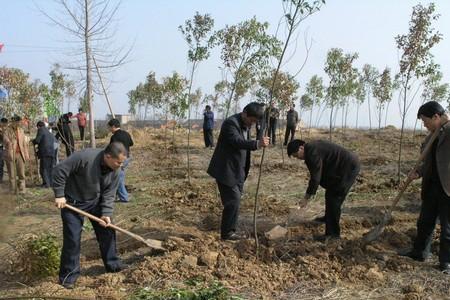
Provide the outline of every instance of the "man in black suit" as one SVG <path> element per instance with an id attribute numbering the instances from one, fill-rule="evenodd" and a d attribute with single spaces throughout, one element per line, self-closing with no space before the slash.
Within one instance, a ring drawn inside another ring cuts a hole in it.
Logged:
<path id="1" fill-rule="evenodd" d="M 40 174 L 43 181 L 42 186 L 46 188 L 50 188 L 52 183 L 51 178 L 51 174 L 54 163 L 54 149 L 55 137 L 49 131 L 45 126 L 44 122 L 40 121 L 37 124 L 37 133 L 36 138 L 32 140 L 33 144 L 38 146 L 37 155 L 40 161 L 39 168 Z"/>
<path id="2" fill-rule="evenodd" d="M 268 146 L 269 142 L 269 137 L 263 137 L 259 140 L 249 140 L 249 134 L 251 126 L 264 117 L 264 105 L 256 102 L 252 102 L 245 107 L 243 111 L 228 118 L 223 122 L 216 147 L 207 171 L 216 180 L 219 190 L 224 208 L 223 209 L 221 227 L 221 238 L 224 240 L 237 240 L 243 237 L 236 232 L 236 228 L 239 212 L 240 200 L 242 195 L 244 183 L 248 175 L 250 164 L 250 151 L 256 150 Z"/>
<path id="3" fill-rule="evenodd" d="M 293 140 L 288 145 L 287 151 L 289 157 L 293 156 L 304 161 L 310 173 L 310 178 L 307 190 L 303 199 L 299 204 L 300 208 L 305 208 L 316 193 L 319 185 L 326 189 L 325 198 L 325 215 L 324 219 L 326 226 L 325 235 L 317 238 L 320 240 L 327 240 L 331 238 L 340 238 L 340 228 L 339 224 L 341 212 L 341 207 L 360 170 L 360 165 L 358 157 L 355 154 L 340 146 L 330 142 L 320 140 L 307 143 L 301 140 Z"/>

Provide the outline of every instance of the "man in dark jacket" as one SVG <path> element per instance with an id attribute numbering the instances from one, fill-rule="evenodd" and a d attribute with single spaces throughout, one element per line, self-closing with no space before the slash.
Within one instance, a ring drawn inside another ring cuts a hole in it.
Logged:
<path id="1" fill-rule="evenodd" d="M 56 137 L 57 139 L 61 139 L 62 142 L 65 146 L 66 152 L 66 156 L 68 157 L 75 151 L 74 140 L 71 128 L 70 127 L 70 122 L 71 124 L 70 118 L 72 114 L 72 113 L 68 112 L 70 113 L 64 114 L 59 118 L 57 125 L 57 132 Z"/>
<path id="2" fill-rule="evenodd" d="M 270 141 L 272 145 L 276 145 L 276 132 L 278 119 L 280 114 L 278 109 L 276 108 L 274 103 L 272 103 L 271 107 L 266 108 L 265 115 L 265 126 L 268 126 L 268 134 L 270 138 Z"/>
<path id="3" fill-rule="evenodd" d="M 119 175 L 119 183 L 117 191 L 118 202 L 129 202 L 129 195 L 125 185 L 125 171 L 129 164 L 130 160 L 130 147 L 134 145 L 134 143 L 129 133 L 124 130 L 120 129 L 120 121 L 117 119 L 112 119 L 108 122 L 108 126 L 113 135 L 111 136 L 110 143 L 118 142 L 122 143 L 127 151 L 127 158 L 124 162 L 120 170 Z"/>
<path id="4" fill-rule="evenodd" d="M 39 169 L 41 177 L 43 181 L 42 186 L 46 188 L 51 188 L 51 174 L 54 163 L 54 149 L 55 137 L 49 131 L 45 126 L 45 122 L 39 121 L 37 124 L 37 133 L 36 138 L 32 140 L 33 144 L 38 146 L 37 156 L 40 160 Z"/>
<path id="5" fill-rule="evenodd" d="M 322 240 L 326 240 L 330 238 L 340 238 L 340 228 L 339 224 L 341 213 L 341 207 L 360 170 L 360 165 L 359 160 L 356 155 L 342 147 L 331 142 L 319 140 L 307 143 L 301 140 L 294 140 L 289 143 L 287 148 L 288 156 L 293 156 L 299 159 L 304 160 L 310 174 L 309 184 L 303 200 L 299 204 L 300 208 L 305 208 L 316 193 L 319 185 L 326 189 L 325 196 L 325 215 L 324 219 L 326 227 L 325 235 L 317 239 Z"/>
<path id="6" fill-rule="evenodd" d="M 442 272 L 446 274 L 450 274 L 450 155 L 450 123 L 443 107 L 438 103 L 433 100 L 422 105 L 418 111 L 417 117 L 421 119 L 424 125 L 430 132 L 422 145 L 422 152 L 428 143 L 432 135 L 437 129 L 440 133 L 432 145 L 431 151 L 425 157 L 421 167 L 417 170 L 412 171 L 408 176 L 412 179 L 416 179 L 422 177 L 422 186 L 421 195 L 422 201 L 419 219 L 417 222 L 417 236 L 414 242 L 413 249 L 407 253 L 401 254 L 418 261 L 425 261 L 430 255 L 430 250 L 437 218 L 439 217 L 441 228 L 440 234 L 439 267 Z"/>
<path id="7" fill-rule="evenodd" d="M 286 124 L 285 138 L 284 142 L 284 146 L 286 146 L 288 142 L 288 139 L 291 141 L 294 139 L 296 129 L 298 122 L 298 114 L 296 110 L 295 112 L 295 104 L 292 104 L 289 109 L 287 113 Z M 289 134 L 290 136 L 290 140 L 289 138 Z"/>
<path id="8" fill-rule="evenodd" d="M 91 221 L 99 244 L 102 259 L 107 272 L 119 272 L 125 267 L 120 261 L 116 252 L 116 240 L 115 231 L 107 227 L 111 222 L 114 200 L 118 184 L 119 169 L 126 158 L 127 153 L 125 147 L 120 143 L 111 143 L 104 149 L 88 149 L 75 153 L 56 166 L 53 170 L 53 180 L 52 185 L 55 196 L 55 205 L 60 208 L 63 225 L 63 241 L 59 277 L 59 283 L 69 289 L 73 288 L 76 281 L 80 274 L 80 246 L 81 234 L 84 218 L 77 213 L 64 207 L 66 203 L 92 214 L 102 219 L 102 224 Z"/>
<path id="9" fill-rule="evenodd" d="M 221 225 L 221 238 L 225 240 L 237 240 L 243 237 L 236 232 L 240 201 L 243 190 L 243 186 L 248 174 L 250 166 L 250 151 L 265 147 L 269 144 L 269 137 L 263 137 L 259 140 L 249 140 L 250 127 L 263 117 L 264 111 L 263 104 L 252 102 L 245 107 L 243 112 L 234 115 L 226 119 L 222 125 L 217 144 L 207 171 L 216 180 L 220 194 L 223 206 L 222 220 Z"/>
<path id="10" fill-rule="evenodd" d="M 208 147 L 213 148 L 214 146 L 213 132 L 214 126 L 214 114 L 211 110 L 211 107 L 208 105 L 206 105 L 204 114 L 203 129 L 205 147 L 208 148 Z"/>

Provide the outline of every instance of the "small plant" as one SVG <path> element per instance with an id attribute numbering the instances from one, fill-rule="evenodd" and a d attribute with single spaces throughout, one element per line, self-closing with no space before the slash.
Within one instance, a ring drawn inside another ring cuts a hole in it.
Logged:
<path id="1" fill-rule="evenodd" d="M 39 235 L 41 236 L 32 235 L 24 238 L 20 244 L 15 247 L 18 254 L 18 258 L 13 263 L 14 272 L 20 273 L 26 280 L 37 279 L 56 275 L 60 264 L 60 247 L 55 236 L 51 234 Z"/>
<path id="2" fill-rule="evenodd" d="M 232 296 L 227 288 L 226 288 L 219 282 L 213 282 L 207 286 L 206 286 L 195 279 L 186 281 L 187 288 L 171 288 L 166 291 L 154 291 L 148 288 L 144 288 L 137 291 L 129 300 L 242 300 L 244 299 L 237 296 Z"/>

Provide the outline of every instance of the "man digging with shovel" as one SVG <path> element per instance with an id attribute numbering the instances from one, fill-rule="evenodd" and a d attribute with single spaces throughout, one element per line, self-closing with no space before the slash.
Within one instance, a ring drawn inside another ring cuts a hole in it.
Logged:
<path id="1" fill-rule="evenodd" d="M 305 208 L 316 193 L 319 185 L 326 189 L 325 196 L 325 217 L 315 219 L 324 222 L 326 226 L 324 236 L 316 237 L 316 240 L 323 241 L 340 238 L 340 227 L 339 223 L 341 214 L 341 207 L 360 170 L 360 163 L 358 157 L 353 153 L 338 145 L 325 141 L 320 140 L 307 143 L 299 139 L 291 141 L 288 145 L 287 150 L 289 157 L 293 156 L 298 159 L 304 160 L 310 174 L 309 184 L 303 200 L 299 201 L 299 209 Z"/>
<path id="2" fill-rule="evenodd" d="M 439 269 L 446 274 L 450 274 L 450 162 L 450 124 L 443 108 L 440 104 L 434 101 L 431 101 L 424 104 L 419 108 L 417 116 L 422 120 L 425 127 L 433 134 L 438 129 L 439 133 L 431 146 L 431 150 L 424 158 L 422 166 L 412 172 L 408 175 L 411 180 L 422 177 L 422 184 L 421 195 L 422 201 L 420 213 L 417 223 L 417 236 L 414 242 L 413 249 L 400 255 L 409 257 L 417 261 L 425 261 L 430 255 L 430 249 L 437 218 L 439 217 L 441 227 L 439 257 Z M 424 151 L 424 147 L 433 135 L 429 134 L 422 145 L 422 151 Z"/>
<path id="3" fill-rule="evenodd" d="M 63 243 L 59 276 L 59 283 L 69 289 L 73 288 L 76 281 L 80 274 L 80 254 L 81 234 L 84 217 L 66 206 L 66 202 L 72 206 L 98 217 L 100 222 L 91 221 L 94 230 L 99 244 L 102 259 L 107 272 L 118 272 L 127 267 L 119 259 L 116 252 L 116 238 L 115 231 L 108 227 L 111 223 L 111 217 L 113 213 L 113 204 L 119 181 L 119 169 L 127 157 L 127 151 L 122 143 L 111 143 L 104 149 L 87 149 L 73 154 L 59 164 L 53 169 L 52 184 L 55 196 L 55 205 L 60 208 L 63 225 Z"/>

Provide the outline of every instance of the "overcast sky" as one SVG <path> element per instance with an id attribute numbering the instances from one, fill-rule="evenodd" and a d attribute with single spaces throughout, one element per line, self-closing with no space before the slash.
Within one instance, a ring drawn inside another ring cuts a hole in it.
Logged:
<path id="1" fill-rule="evenodd" d="M 187 19 L 192 17 L 196 11 L 210 14 L 215 20 L 215 29 L 220 29 L 226 24 L 234 24 L 255 16 L 260 21 L 270 22 L 270 32 L 275 33 L 277 23 L 282 15 L 281 0 L 229 0 L 225 1 L 211 0 L 127 0 L 122 2 L 118 15 L 118 30 L 114 45 L 134 45 L 129 63 L 108 77 L 110 98 L 117 113 L 126 113 L 128 109 L 127 92 L 141 82 L 150 71 L 155 71 L 158 78 L 170 75 L 173 70 L 187 76 L 188 67 L 186 57 L 187 47 L 177 27 Z M 323 76 L 325 83 L 329 80 L 323 70 L 326 53 L 331 48 L 338 47 L 347 52 L 357 52 L 360 56 L 356 63 L 359 68 L 367 62 L 381 70 L 387 66 L 394 72 L 398 72 L 398 52 L 396 48 L 394 37 L 407 32 L 412 7 L 419 3 L 426 4 L 430 1 L 395 0 L 328 0 L 321 10 L 304 22 L 301 28 L 298 49 L 294 56 L 284 68 L 285 71 L 296 72 L 303 62 L 305 54 L 302 38 L 305 32 L 314 40 L 313 46 L 304 70 L 296 77 L 301 85 L 300 94 L 303 93 L 305 84 L 313 74 Z M 48 73 L 55 61 L 63 65 L 70 59 L 62 53 L 71 45 L 60 41 L 67 40 L 67 33 L 50 24 L 48 20 L 36 7 L 42 7 L 49 15 L 61 15 L 53 0 L 1 0 L 0 19 L 0 42 L 5 45 L 0 56 L 0 65 L 19 68 L 29 73 L 32 78 L 45 82 L 49 81 Z M 435 56 L 435 61 L 441 65 L 445 82 L 449 82 L 450 18 L 450 0 L 435 1 L 440 18 L 435 24 L 436 29 L 442 33 L 444 38 L 432 51 Z M 211 93 L 215 83 L 221 79 L 219 53 L 217 48 L 209 60 L 201 64 L 194 80 L 194 88 L 201 87 L 204 93 Z M 389 111 L 388 124 L 399 125 L 399 113 L 396 93 Z M 107 112 L 107 106 L 102 96 L 95 96 L 95 111 L 99 119 L 103 118 Z M 361 109 L 360 124 L 368 126 L 367 107 Z M 418 102 L 411 107 L 408 123 L 413 125 Z M 353 124 L 355 117 L 353 113 L 349 117 L 349 123 Z M 327 119 L 325 115 L 321 123 L 326 124 Z M 70 110 L 77 110 L 75 103 Z M 71 74 L 76 78 L 77 74 Z"/>

